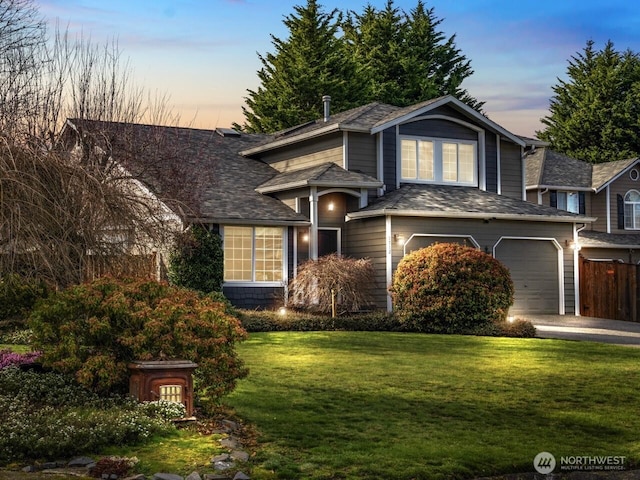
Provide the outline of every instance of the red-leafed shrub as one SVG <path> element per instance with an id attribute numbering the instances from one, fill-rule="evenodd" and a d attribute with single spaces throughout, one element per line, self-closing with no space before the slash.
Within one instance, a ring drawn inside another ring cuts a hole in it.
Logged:
<path id="1" fill-rule="evenodd" d="M 395 311 L 399 319 L 413 329 L 428 332 L 457 333 L 473 333 L 492 323 L 504 321 L 508 310 L 513 302 L 513 286 L 508 269 L 493 257 L 476 249 L 456 244 L 441 243 L 412 252 L 401 260 L 394 275 L 391 290 Z"/>
<path id="2" fill-rule="evenodd" d="M 51 296 L 35 308 L 30 318 L 34 346 L 44 351 L 43 364 L 59 372 L 73 374 L 79 383 L 99 393 L 127 390 L 128 376 L 127 364 L 134 360 L 184 359 L 193 361 L 199 365 L 195 372 L 196 387 L 198 395 L 214 400 L 233 389 L 236 381 L 247 373 L 234 348 L 236 342 L 245 339 L 246 333 L 236 318 L 228 314 L 227 304 L 191 290 L 147 280 L 103 277 L 91 283 L 75 286 Z"/>

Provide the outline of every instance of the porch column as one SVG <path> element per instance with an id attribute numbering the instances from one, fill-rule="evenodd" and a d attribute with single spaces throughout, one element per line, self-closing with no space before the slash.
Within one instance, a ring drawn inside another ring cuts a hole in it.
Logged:
<path id="1" fill-rule="evenodd" d="M 309 228 L 309 258 L 312 260 L 317 260 L 318 256 L 318 200 L 317 187 L 311 187 L 310 190 L 309 200 L 310 212 L 310 220 L 311 224 Z"/>

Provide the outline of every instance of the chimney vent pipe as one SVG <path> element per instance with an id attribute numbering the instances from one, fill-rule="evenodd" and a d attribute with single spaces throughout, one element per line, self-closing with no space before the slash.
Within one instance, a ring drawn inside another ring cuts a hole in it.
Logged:
<path id="1" fill-rule="evenodd" d="M 330 117 L 330 107 L 331 97 L 328 95 L 324 95 L 322 98 L 324 109 L 324 122 L 328 122 Z"/>

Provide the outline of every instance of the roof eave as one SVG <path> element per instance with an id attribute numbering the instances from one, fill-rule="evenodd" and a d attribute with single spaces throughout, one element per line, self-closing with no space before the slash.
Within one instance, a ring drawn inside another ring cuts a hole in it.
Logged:
<path id="1" fill-rule="evenodd" d="M 585 187 L 554 185 L 541 184 L 537 185 L 531 185 L 526 186 L 526 190 L 533 190 L 544 189 L 566 191 L 578 191 L 591 192 L 595 192 L 595 189 L 592 187 Z"/>
<path id="2" fill-rule="evenodd" d="M 407 216 L 437 218 L 449 218 L 495 220 L 508 220 L 563 223 L 593 223 L 597 218 L 580 216 L 538 215 L 493 213 L 473 212 L 453 212 L 410 210 L 384 209 L 379 210 L 375 210 L 355 212 L 347 214 L 347 221 L 352 220 L 380 216 Z"/>
<path id="3" fill-rule="evenodd" d="M 250 156 L 272 150 L 331 133 L 342 131 L 349 131 L 359 133 L 370 133 L 369 128 L 354 127 L 347 124 L 339 123 L 335 123 L 324 127 L 307 132 L 280 139 L 258 146 L 239 152 L 242 156 Z"/>
<path id="4" fill-rule="evenodd" d="M 303 180 L 305 181 L 293 182 L 280 185 L 256 188 L 255 191 L 261 194 L 275 193 L 283 191 L 314 186 L 320 187 L 335 188 L 361 189 L 378 188 L 382 187 L 383 182 L 344 182 L 334 181 L 330 182 L 319 180 Z"/>
<path id="5" fill-rule="evenodd" d="M 226 218 L 224 217 L 188 217 L 188 223 L 218 224 L 225 225 L 249 225 L 272 226 L 310 226 L 310 221 L 306 220 L 260 219 L 256 218 L 252 219 Z"/>

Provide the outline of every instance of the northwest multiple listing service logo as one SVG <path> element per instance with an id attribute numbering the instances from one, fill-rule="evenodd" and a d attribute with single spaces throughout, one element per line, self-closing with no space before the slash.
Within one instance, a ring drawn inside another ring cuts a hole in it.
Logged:
<path id="1" fill-rule="evenodd" d="M 560 457 L 559 468 L 562 471 L 601 471 L 624 470 L 626 457 L 624 456 L 612 456 L 614 455 L 602 456 L 572 455 Z M 536 471 L 541 474 L 548 474 L 553 472 L 558 464 L 553 454 L 546 452 L 541 452 L 534 458 L 533 465 Z"/>

